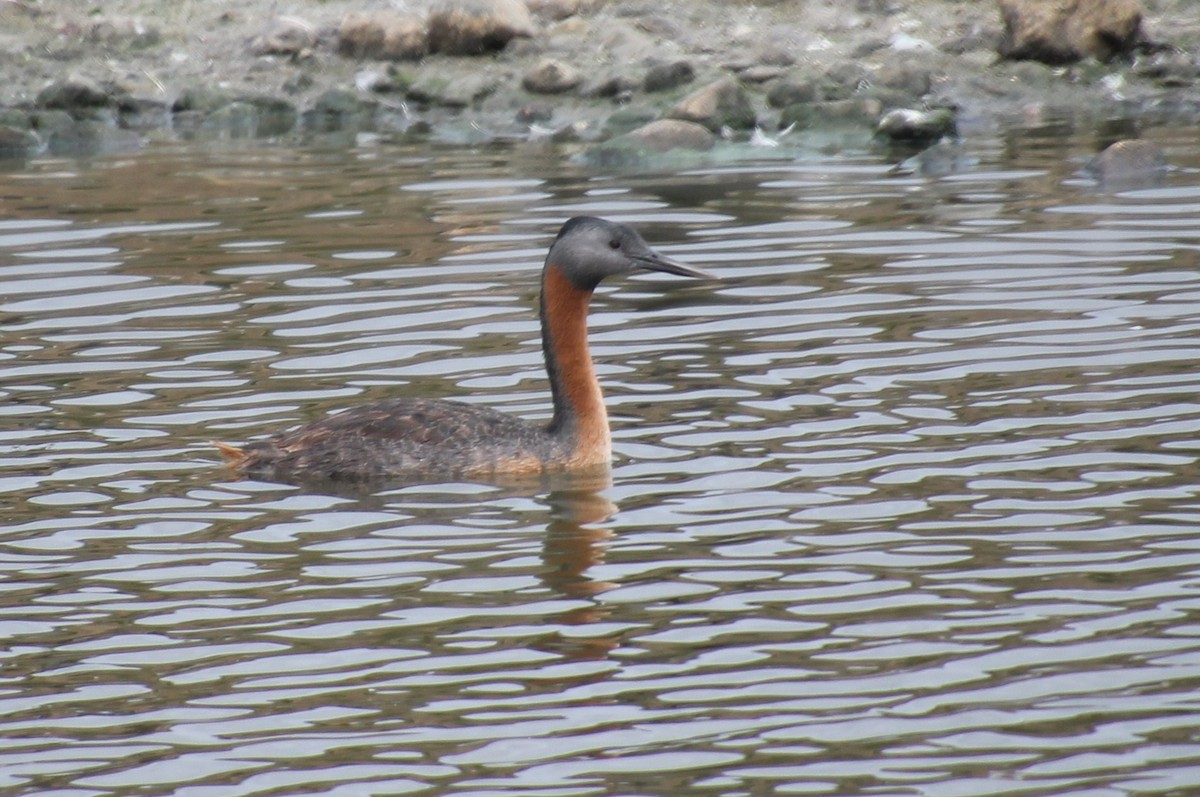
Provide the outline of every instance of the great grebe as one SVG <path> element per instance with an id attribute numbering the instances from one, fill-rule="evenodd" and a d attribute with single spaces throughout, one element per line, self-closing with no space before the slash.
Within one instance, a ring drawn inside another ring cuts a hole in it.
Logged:
<path id="1" fill-rule="evenodd" d="M 596 287 L 606 277 L 644 270 L 715 280 L 714 275 L 656 253 L 632 227 L 593 217 L 576 217 L 566 221 L 551 246 L 542 271 L 540 309 L 543 351 L 553 399 L 553 416 L 547 425 L 531 422 L 489 408 L 448 400 L 404 398 L 385 400 L 342 412 L 241 448 L 222 443 L 214 443 L 235 469 L 248 476 L 286 482 L 313 480 L 361 482 L 420 475 L 473 476 L 516 475 L 607 466 L 611 459 L 611 441 L 606 408 L 590 355 L 587 338 L 587 306 Z"/>

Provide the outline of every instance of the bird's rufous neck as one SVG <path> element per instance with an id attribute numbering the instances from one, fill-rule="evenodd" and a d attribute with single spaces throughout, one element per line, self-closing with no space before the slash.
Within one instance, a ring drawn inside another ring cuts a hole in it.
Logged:
<path id="1" fill-rule="evenodd" d="M 551 263 L 544 269 L 541 300 L 543 344 L 554 402 L 554 419 L 551 425 L 555 432 L 573 438 L 572 464 L 581 465 L 607 463 L 612 456 L 607 414 L 600 386 L 594 371 L 587 339 L 587 313 L 592 291 L 575 286 L 559 266 Z"/>

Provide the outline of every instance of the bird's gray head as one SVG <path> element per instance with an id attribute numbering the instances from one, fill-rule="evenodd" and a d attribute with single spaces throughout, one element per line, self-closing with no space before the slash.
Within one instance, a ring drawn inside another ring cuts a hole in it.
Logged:
<path id="1" fill-rule="evenodd" d="M 654 271 L 705 279 L 715 279 L 715 275 L 656 253 L 634 229 L 629 226 L 594 217 L 573 217 L 564 224 L 549 251 L 545 264 L 558 266 L 576 287 L 591 291 L 606 277 L 642 270 Z"/>

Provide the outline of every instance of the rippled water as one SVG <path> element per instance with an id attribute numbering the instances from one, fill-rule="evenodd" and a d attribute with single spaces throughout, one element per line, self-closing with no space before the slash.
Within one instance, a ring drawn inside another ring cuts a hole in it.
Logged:
<path id="1" fill-rule="evenodd" d="M 1200 793 L 1200 399 L 1200 152 L 1192 130 L 1153 132 L 1178 168 L 1160 187 L 1105 191 L 1077 174 L 1095 139 L 1056 128 L 968 138 L 960 169 L 942 177 L 915 176 L 868 150 L 798 150 L 662 173 L 599 175 L 537 147 L 437 151 L 369 143 L 354 151 L 156 149 L 117 159 L 36 162 L 0 175 L 0 473 L 1 791 L 16 795 L 488 794 L 1181 795 Z M 219 467 L 209 439 L 244 441 L 361 401 L 403 393 L 468 399 L 537 419 L 549 414 L 533 310 L 542 255 L 562 219 L 583 212 L 632 221 L 664 252 L 721 274 L 715 285 L 645 277 L 605 285 L 593 306 L 593 345 L 612 414 L 617 459 L 610 485 L 562 479 L 542 487 L 422 483 L 367 496 L 326 495 L 237 479 Z"/>

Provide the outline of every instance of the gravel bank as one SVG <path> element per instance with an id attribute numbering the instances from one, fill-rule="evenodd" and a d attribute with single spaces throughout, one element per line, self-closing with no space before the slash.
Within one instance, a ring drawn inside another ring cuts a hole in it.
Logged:
<path id="1" fill-rule="evenodd" d="M 694 127 L 673 126 L 682 138 L 617 138 L 665 116 L 707 130 L 714 140 L 793 128 L 851 127 L 870 134 L 888 111 L 899 107 L 932 113 L 937 133 L 1063 114 L 1146 123 L 1200 118 L 1197 59 L 1200 22 L 1187 0 L 1146 3 L 1143 27 L 1147 37 L 1170 46 L 1101 64 L 1091 59 L 1067 67 L 998 59 L 997 48 L 1004 28 L 999 8 L 991 2 L 927 0 L 906 4 L 884 0 L 740 2 L 716 0 L 529 0 L 530 27 L 495 51 L 476 55 L 435 53 L 395 60 L 373 59 L 370 46 L 347 46 L 339 31 L 349 14 L 392 13 L 422 21 L 448 4 L 436 1 L 393 3 L 328 0 L 107 0 L 102 4 L 81 4 L 73 0 L 0 0 L 0 155 L 67 154 L 135 147 L 155 138 L 252 138 L 291 141 L 371 135 L 420 136 L 453 143 L 544 137 L 588 147 L 612 139 L 637 147 L 707 149 Z"/>

